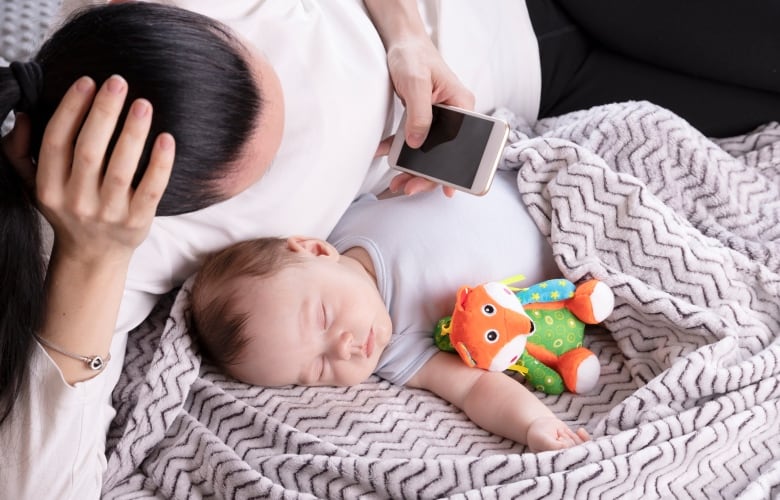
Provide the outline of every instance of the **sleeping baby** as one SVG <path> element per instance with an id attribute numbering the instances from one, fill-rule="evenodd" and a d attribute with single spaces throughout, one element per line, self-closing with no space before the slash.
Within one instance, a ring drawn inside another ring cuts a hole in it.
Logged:
<path id="1" fill-rule="evenodd" d="M 429 390 L 463 410 L 474 423 L 489 431 L 527 445 L 533 451 L 563 449 L 590 439 L 583 428 L 575 431 L 558 418 L 527 387 L 505 374 L 469 367 L 456 355 L 440 351 L 433 343 L 432 330 L 437 320 L 451 311 L 458 284 L 476 283 L 518 272 L 518 262 L 527 266 L 523 273 L 536 282 L 556 275 L 550 250 L 526 213 L 511 175 L 500 174 L 486 197 L 458 196 L 450 200 L 437 193 L 381 200 L 369 195 L 355 202 L 327 241 L 309 237 L 265 238 L 238 243 L 207 258 L 192 287 L 192 330 L 207 357 L 232 377 L 244 382 L 263 386 L 306 385 L 349 386 L 362 383 L 374 374 L 394 383 Z M 489 249 L 483 259 L 467 246 Z M 518 234 L 509 236 L 505 226 L 509 221 Z"/>

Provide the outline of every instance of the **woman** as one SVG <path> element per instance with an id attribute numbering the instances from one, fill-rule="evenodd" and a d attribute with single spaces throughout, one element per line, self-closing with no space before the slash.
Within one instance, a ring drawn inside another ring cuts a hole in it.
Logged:
<path id="1" fill-rule="evenodd" d="M 661 26 L 654 30 L 642 28 L 642 19 L 634 14 L 635 3 L 602 0 L 585 10 L 577 1 L 503 0 L 492 2 L 490 10 L 478 2 L 417 0 L 349 0 L 333 2 L 274 0 L 175 0 L 176 4 L 219 19 L 232 27 L 267 58 L 283 89 L 285 125 L 280 147 L 265 178 L 229 200 L 192 213 L 155 220 L 148 237 L 133 256 L 116 332 L 129 331 L 150 312 L 157 298 L 190 277 L 203 255 L 237 241 L 269 234 L 308 234 L 324 238 L 357 194 L 389 188 L 409 194 L 436 187 L 425 180 L 402 175 L 392 178 L 383 158 L 374 158 L 388 149 L 380 140 L 393 134 L 405 104 L 410 116 L 404 132 L 410 145 L 421 145 L 431 119 L 430 102 L 441 102 L 486 112 L 505 106 L 526 121 L 619 100 L 646 99 L 671 108 L 710 135 L 733 135 L 780 117 L 780 86 L 773 62 L 780 59 L 780 39 L 765 17 L 773 18 L 773 5 L 732 16 L 726 3 L 712 16 L 697 15 L 695 9 L 678 9 L 677 31 Z M 630 27 L 619 32 L 631 53 L 618 52 L 613 34 L 621 22 Z M 749 47 L 763 46 L 771 53 L 748 57 Z M 685 48 L 686 60 L 666 49 L 677 45 Z M 728 26 L 740 36 L 718 36 Z M 608 12 L 616 21 L 599 20 Z M 86 0 L 70 0 L 67 9 Z"/>
<path id="2" fill-rule="evenodd" d="M 153 4 L 127 3 L 86 11 L 66 23 L 43 45 L 34 60 L 0 69 L 0 115 L 16 110 L 17 123 L 0 156 L 0 273 L 4 284 L 0 289 L 0 426 L 0 476 L 8 497 L 95 497 L 100 491 L 106 429 L 114 414 L 109 398 L 123 365 L 124 338 L 112 338 L 131 254 L 145 237 L 154 214 L 165 216 L 195 210 L 233 196 L 260 177 L 276 151 L 282 124 L 278 83 L 264 69 L 264 58 L 251 54 L 223 25 L 189 11 Z M 47 270 L 42 256 L 37 207 L 53 228 L 55 236 Z"/>

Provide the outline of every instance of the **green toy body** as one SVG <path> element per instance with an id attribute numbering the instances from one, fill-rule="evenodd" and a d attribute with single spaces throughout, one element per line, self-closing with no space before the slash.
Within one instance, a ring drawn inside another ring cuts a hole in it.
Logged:
<path id="1" fill-rule="evenodd" d="M 583 346 L 585 324 L 595 324 L 604 320 L 612 311 L 614 304 L 614 297 L 608 286 L 597 280 L 589 280 L 577 286 L 565 279 L 555 279 L 542 282 L 515 292 L 526 312 L 535 324 L 534 333 L 527 340 L 525 348 L 518 362 L 508 369 L 524 374 L 529 383 L 536 389 L 548 394 L 559 394 L 566 390 L 577 393 L 587 392 L 596 387 L 600 373 L 600 364 L 595 355 Z M 440 350 L 453 351 L 447 335 L 442 335 L 442 329 L 449 326 L 450 316 L 439 321 L 434 332 L 434 341 Z"/>

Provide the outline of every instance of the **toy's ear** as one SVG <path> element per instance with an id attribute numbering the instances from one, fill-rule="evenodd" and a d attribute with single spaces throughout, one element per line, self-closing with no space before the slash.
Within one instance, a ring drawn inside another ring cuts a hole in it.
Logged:
<path id="1" fill-rule="evenodd" d="M 463 342 L 458 342 L 454 347 L 457 352 L 461 358 L 467 365 L 471 367 L 475 367 L 476 363 L 471 354 L 466 346 Z"/>
<path id="2" fill-rule="evenodd" d="M 458 289 L 456 296 L 456 310 L 465 310 L 465 303 L 468 296 L 472 289 L 467 286 L 463 286 Z"/>
<path id="3" fill-rule="evenodd" d="M 298 253 L 307 253 L 316 257 L 321 256 L 334 257 L 338 257 L 339 253 L 332 245 L 322 239 L 299 236 L 292 236 L 287 239 L 287 245 L 289 250 Z"/>

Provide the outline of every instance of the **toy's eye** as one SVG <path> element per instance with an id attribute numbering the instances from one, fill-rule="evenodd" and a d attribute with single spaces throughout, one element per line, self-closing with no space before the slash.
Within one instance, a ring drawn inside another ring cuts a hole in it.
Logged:
<path id="1" fill-rule="evenodd" d="M 535 324 L 532 320 L 530 323 L 529 335 L 533 334 L 535 331 Z"/>
<path id="2" fill-rule="evenodd" d="M 497 330 L 492 329 L 485 332 L 485 340 L 489 343 L 493 343 L 497 342 L 499 338 L 499 334 Z"/>
<path id="3" fill-rule="evenodd" d="M 495 306 L 491 304 L 487 304 L 483 305 L 482 310 L 483 314 L 487 316 L 491 316 L 495 314 L 496 310 Z"/>

